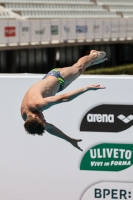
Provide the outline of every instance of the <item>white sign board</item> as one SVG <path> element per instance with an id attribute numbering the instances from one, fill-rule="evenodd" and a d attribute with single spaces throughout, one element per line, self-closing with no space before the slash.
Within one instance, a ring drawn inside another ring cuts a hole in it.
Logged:
<path id="1" fill-rule="evenodd" d="M 40 21 L 41 25 L 41 31 L 42 29 L 41 34 L 42 32 L 41 37 L 41 42 L 49 42 L 51 39 L 50 26 L 50 20 L 42 20 Z"/>
<path id="2" fill-rule="evenodd" d="M 20 39 L 19 34 L 19 21 L 17 20 L 10 20 L 8 21 L 8 25 L 9 26 L 5 27 L 5 36 L 9 38 L 8 41 L 8 43 L 18 43 Z"/>
<path id="3" fill-rule="evenodd" d="M 86 23 L 86 20 L 84 19 L 77 19 L 76 22 L 76 38 L 79 39 L 86 39 L 86 37 L 88 33 L 88 27 Z"/>
<path id="4" fill-rule="evenodd" d="M 41 199 L 54 200 L 95 200 L 99 199 L 104 200 L 110 200 L 114 199 L 129 200 L 133 199 L 133 181 L 132 177 L 133 165 L 133 103 L 133 98 L 131 90 L 133 80 L 133 76 L 82 76 L 76 80 L 67 88 L 63 92 L 56 94 L 58 95 L 93 84 L 98 83 L 107 88 L 95 91 L 90 90 L 71 101 L 58 104 L 43 112 L 47 122 L 52 123 L 66 134 L 75 139 L 83 139 L 78 144 L 83 150 L 83 152 L 77 149 L 68 142 L 62 139 L 56 137 L 45 132 L 43 136 L 33 136 L 26 133 L 23 126 L 24 122 L 21 117 L 20 112 L 20 108 L 21 102 L 27 90 L 34 84 L 42 79 L 43 75 L 0 75 L 0 89 L 1 93 L 0 116 L 1 121 L 0 132 L 0 156 L 1 160 L 0 167 L 0 183 L 1 187 L 0 198 L 2 200 L 16 199 L 33 200 Z"/>
<path id="5" fill-rule="evenodd" d="M 111 20 L 109 19 L 104 19 L 103 22 L 103 38 L 106 39 L 110 39 L 111 35 Z"/>
<path id="6" fill-rule="evenodd" d="M 133 196 L 131 195 L 133 192 L 133 183 L 129 183 L 113 182 L 100 182 L 102 183 L 95 184 L 89 188 L 85 192 L 82 197 L 81 200 L 87 200 L 89 199 L 94 200 L 98 199 L 103 200 L 108 199 L 106 200 L 119 199 L 129 199 Z"/>
<path id="7" fill-rule="evenodd" d="M 103 37 L 103 20 L 101 19 L 95 19 L 94 22 L 93 29 L 94 35 L 94 39 L 102 39 Z"/>
<path id="8" fill-rule="evenodd" d="M 59 20 L 55 19 L 53 20 L 51 20 L 51 28 L 50 26 L 51 32 L 51 40 L 60 40 L 60 36 L 61 28 L 60 20 L 58 19 Z"/>
<path id="9" fill-rule="evenodd" d="M 69 34 L 70 28 L 68 27 L 67 20 L 68 19 L 61 19 L 61 40 L 66 41 L 68 37 L 68 32 Z"/>
<path id="10" fill-rule="evenodd" d="M 9 28 L 8 25 L 8 21 L 6 20 L 0 20 L 0 44 L 7 44 L 9 37 L 7 33 L 7 29 Z"/>
<path id="11" fill-rule="evenodd" d="M 86 37 L 86 39 L 94 39 L 94 33 L 93 29 L 94 25 L 94 20 L 92 19 L 86 19 L 86 23 L 88 28 L 86 29 L 88 29 L 88 33 Z"/>
<path id="12" fill-rule="evenodd" d="M 31 32 L 30 21 L 26 20 L 27 21 L 21 21 L 19 22 L 19 26 L 20 40 L 19 42 L 22 43 L 29 43 L 30 41 L 30 36 Z"/>
<path id="13" fill-rule="evenodd" d="M 127 37 L 132 37 L 133 39 L 133 19 L 127 19 L 127 23 L 126 21 L 127 25 L 127 29 L 126 34 L 127 32 Z"/>
<path id="14" fill-rule="evenodd" d="M 76 37 L 76 19 L 68 19 L 67 22 L 68 27 L 67 25 L 69 31 L 68 32 L 68 38 L 69 40 L 74 39 L 75 41 Z"/>
<path id="15" fill-rule="evenodd" d="M 131 19 L 85 19 L 80 19 L 44 19 L 38 20 L 33 19 L 29 20 L 11 20 L 5 21 L 7 20 L 1 20 L 0 23 L 0 43 L 5 45 L 9 43 L 9 44 L 16 43 L 16 44 L 23 43 L 31 43 L 31 42 L 35 44 L 43 43 L 52 41 L 57 40 L 61 42 L 69 40 L 74 40 L 79 39 L 88 41 L 90 40 L 94 40 L 111 39 L 115 39 L 116 40 L 120 38 L 124 39 L 128 38 L 132 39 L 133 37 L 133 20 Z"/>
<path id="16" fill-rule="evenodd" d="M 112 19 L 111 22 L 111 38 L 118 38 L 119 36 L 119 20 L 117 19 Z"/>
<path id="17" fill-rule="evenodd" d="M 41 40 L 41 35 L 43 30 L 41 29 L 41 25 L 40 20 L 32 20 L 30 21 L 31 33 L 31 42 L 34 42 L 39 43 Z"/>
<path id="18" fill-rule="evenodd" d="M 126 38 L 126 30 L 127 28 L 126 19 L 119 19 L 119 38 Z"/>

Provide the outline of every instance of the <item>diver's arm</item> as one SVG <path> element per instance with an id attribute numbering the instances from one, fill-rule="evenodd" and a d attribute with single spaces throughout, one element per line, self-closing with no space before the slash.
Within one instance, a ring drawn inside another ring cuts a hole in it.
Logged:
<path id="1" fill-rule="evenodd" d="M 76 148 L 82 151 L 83 151 L 78 145 L 77 143 L 83 140 L 79 139 L 74 139 L 68 136 L 62 132 L 62 131 L 52 124 L 45 122 L 46 130 L 46 131 L 52 135 L 53 135 L 65 140 L 70 143 Z"/>
<path id="2" fill-rule="evenodd" d="M 106 88 L 99 85 L 91 85 L 89 86 L 88 86 L 72 91 L 65 94 L 63 94 L 55 96 L 49 97 L 42 99 L 39 100 L 37 106 L 39 110 L 40 108 L 40 111 L 46 110 L 47 109 L 54 105 L 65 102 L 71 101 L 79 96 L 84 93 L 90 90 L 95 90 L 102 89 Z"/>

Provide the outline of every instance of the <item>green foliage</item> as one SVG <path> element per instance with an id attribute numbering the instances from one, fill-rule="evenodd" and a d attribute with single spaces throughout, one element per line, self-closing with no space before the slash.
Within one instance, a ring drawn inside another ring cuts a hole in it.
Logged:
<path id="1" fill-rule="evenodd" d="M 118 66 L 106 68 L 102 68 L 91 70 L 93 69 L 89 70 L 89 68 L 83 73 L 86 74 L 100 74 L 113 75 L 124 74 L 133 75 L 133 64 L 129 64 L 131 65 Z"/>

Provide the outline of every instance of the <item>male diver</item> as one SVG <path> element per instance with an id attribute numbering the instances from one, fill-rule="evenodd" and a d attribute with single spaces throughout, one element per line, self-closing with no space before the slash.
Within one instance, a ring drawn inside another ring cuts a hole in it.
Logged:
<path id="1" fill-rule="evenodd" d="M 80 58 L 73 66 L 69 67 L 54 69 L 44 76 L 44 78 L 32 86 L 26 93 L 23 99 L 21 106 L 21 113 L 22 117 L 25 122 L 24 127 L 27 132 L 28 133 L 33 135 L 37 134 L 42 136 L 45 130 L 49 133 L 65 140 L 72 144 L 73 146 L 82 151 L 82 149 L 78 146 L 78 142 L 83 141 L 80 139 L 74 139 L 68 136 L 62 132 L 62 131 L 52 124 L 47 122 L 44 117 L 42 112 L 47 109 L 48 109 L 52 106 L 62 103 L 71 101 L 76 98 L 80 95 L 90 90 L 95 90 L 102 89 L 106 88 L 97 84 L 95 85 L 90 85 L 64 94 L 58 95 L 55 94 L 63 90 L 82 74 L 82 73 L 87 67 L 104 62 L 108 58 L 105 58 L 106 54 L 105 52 L 92 50 L 89 55 Z"/>

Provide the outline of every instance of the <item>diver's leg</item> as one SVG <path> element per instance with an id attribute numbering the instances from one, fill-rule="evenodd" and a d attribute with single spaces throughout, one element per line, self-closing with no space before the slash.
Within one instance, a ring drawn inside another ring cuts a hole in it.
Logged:
<path id="1" fill-rule="evenodd" d="M 63 78 L 64 78 L 65 82 L 64 88 L 65 88 L 72 82 L 80 76 L 86 68 L 92 65 L 97 64 L 98 64 L 105 61 L 107 59 L 103 57 L 107 56 L 106 55 L 106 53 L 102 51 L 98 51 L 92 50 L 88 56 L 85 56 L 81 58 L 72 66 L 71 67 L 59 68 L 60 73 Z"/>

